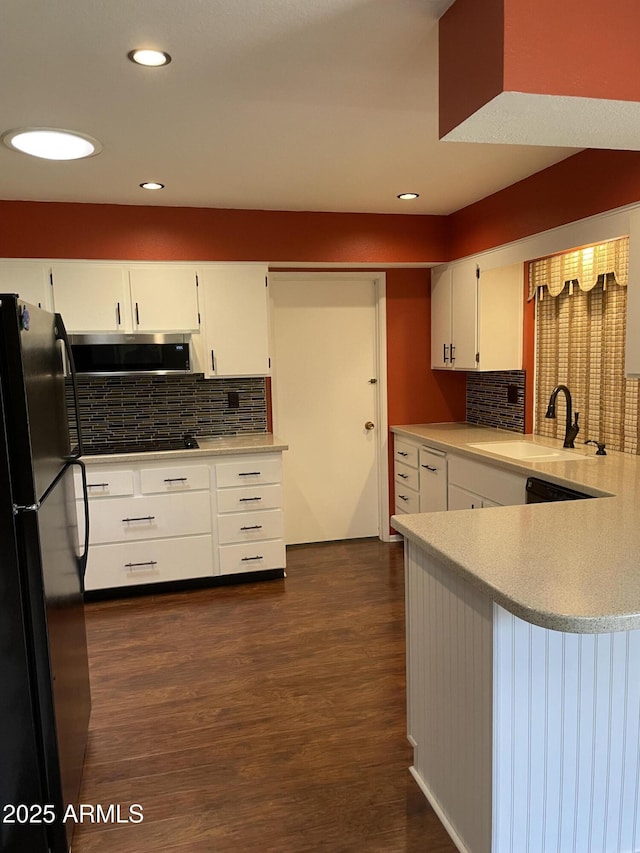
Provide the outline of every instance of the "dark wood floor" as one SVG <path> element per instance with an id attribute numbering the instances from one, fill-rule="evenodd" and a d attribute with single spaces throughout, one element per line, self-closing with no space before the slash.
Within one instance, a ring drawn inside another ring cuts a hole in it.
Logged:
<path id="1" fill-rule="evenodd" d="M 144 822 L 136 824 L 81 824 L 75 831 L 72 853 L 232 853 L 304 853 L 308 851 L 391 853 L 398 851 L 452 853 L 456 850 L 407 771 L 412 759 L 405 735 L 402 545 L 363 540 L 288 548 L 288 579 L 89 604 L 87 610 L 93 701 L 92 724 L 81 799 L 82 803 L 121 804 L 124 819 L 132 802 L 143 805 Z"/>

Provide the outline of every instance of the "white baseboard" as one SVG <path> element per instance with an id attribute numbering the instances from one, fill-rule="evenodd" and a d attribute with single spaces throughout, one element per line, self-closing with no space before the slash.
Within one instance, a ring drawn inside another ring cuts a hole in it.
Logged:
<path id="1" fill-rule="evenodd" d="M 430 790 L 413 766 L 408 769 L 419 787 L 433 809 L 456 847 L 460 853 L 471 853 L 471 851 L 467 848 L 459 837 L 435 798 Z"/>

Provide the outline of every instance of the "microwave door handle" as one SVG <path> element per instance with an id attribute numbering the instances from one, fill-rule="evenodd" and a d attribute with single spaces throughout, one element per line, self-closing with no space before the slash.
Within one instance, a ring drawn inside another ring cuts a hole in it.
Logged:
<path id="1" fill-rule="evenodd" d="M 73 393 L 74 407 L 74 416 L 76 427 L 78 448 L 76 452 L 71 454 L 70 459 L 75 460 L 79 459 L 83 452 L 83 444 L 80 415 L 79 396 L 76 370 L 72 351 L 68 335 L 61 314 L 55 313 L 56 323 L 57 339 L 63 341 L 64 346 L 68 362 Z"/>

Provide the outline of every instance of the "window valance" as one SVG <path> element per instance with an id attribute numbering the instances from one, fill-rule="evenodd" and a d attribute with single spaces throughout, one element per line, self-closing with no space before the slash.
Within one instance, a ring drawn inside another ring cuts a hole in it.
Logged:
<path id="1" fill-rule="evenodd" d="M 582 249 L 534 261 L 529 266 L 529 299 L 533 298 L 539 288 L 546 288 L 548 294 L 554 297 L 559 295 L 567 284 L 577 284 L 582 291 L 589 291 L 594 287 L 600 277 L 614 276 L 616 283 L 626 287 L 628 279 L 629 237 L 624 237 Z"/>

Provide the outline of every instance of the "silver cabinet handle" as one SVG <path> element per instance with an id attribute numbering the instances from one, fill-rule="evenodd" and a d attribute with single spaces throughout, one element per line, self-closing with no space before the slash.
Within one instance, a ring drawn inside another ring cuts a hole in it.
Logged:
<path id="1" fill-rule="evenodd" d="M 239 472 L 238 475 L 239 477 L 254 476 L 260 476 L 262 472 L 258 471 L 252 471 L 248 472 Z"/>
<path id="2" fill-rule="evenodd" d="M 164 481 L 165 483 L 180 482 L 187 482 L 189 478 L 185 477 L 179 477 L 175 478 L 165 478 Z"/>
<path id="3" fill-rule="evenodd" d="M 147 521 L 155 520 L 155 516 L 149 515 L 151 516 L 139 517 L 131 517 L 123 518 L 121 522 Z"/>
<path id="4" fill-rule="evenodd" d="M 399 477 L 403 479 L 408 479 L 408 475 L 403 473 L 400 473 L 399 471 L 398 476 Z"/>
<path id="5" fill-rule="evenodd" d="M 109 486 L 109 482 L 106 482 L 102 483 L 94 483 L 96 484 L 87 483 L 87 488 L 105 488 Z"/>
<path id="6" fill-rule="evenodd" d="M 448 345 L 444 344 L 443 345 L 443 362 L 446 363 L 450 360 L 447 354 Z"/>
<path id="7" fill-rule="evenodd" d="M 262 525 L 253 525 L 249 526 L 242 526 L 239 530 L 244 531 L 262 529 Z"/>
<path id="8" fill-rule="evenodd" d="M 403 495 L 399 495 L 398 497 L 402 500 L 406 502 L 409 501 L 409 498 Z"/>
<path id="9" fill-rule="evenodd" d="M 157 565 L 157 561 L 151 560 L 146 562 L 126 563 L 124 567 L 130 570 L 135 568 L 149 566 L 153 566 Z"/>
<path id="10" fill-rule="evenodd" d="M 139 306 L 137 301 L 135 304 L 136 326 L 140 324 L 139 311 Z"/>
<path id="11" fill-rule="evenodd" d="M 249 497 L 247 498 L 240 498 L 239 501 L 242 502 L 259 501 L 263 499 L 260 497 Z"/>
<path id="12" fill-rule="evenodd" d="M 214 350 L 211 350 L 211 362 L 212 370 L 214 373 L 216 369 L 215 364 L 215 359 Z"/>
<path id="13" fill-rule="evenodd" d="M 243 557 L 241 561 L 255 561 L 265 559 L 260 555 L 256 555 L 258 556 L 248 557 Z"/>
<path id="14" fill-rule="evenodd" d="M 453 362 L 455 361 L 455 345 L 451 344 L 450 347 L 450 361 Z"/>
<path id="15" fill-rule="evenodd" d="M 120 302 L 117 302 L 117 306 L 116 310 L 117 316 L 117 325 L 120 326 L 121 324 L 121 317 Z"/>
<path id="16" fill-rule="evenodd" d="M 404 457 L 407 457 L 409 453 L 401 451 L 397 451 L 397 455 Z"/>
<path id="17" fill-rule="evenodd" d="M 437 467 L 435 467 L 431 466 L 424 464 L 421 466 L 431 472 L 437 472 Z"/>

